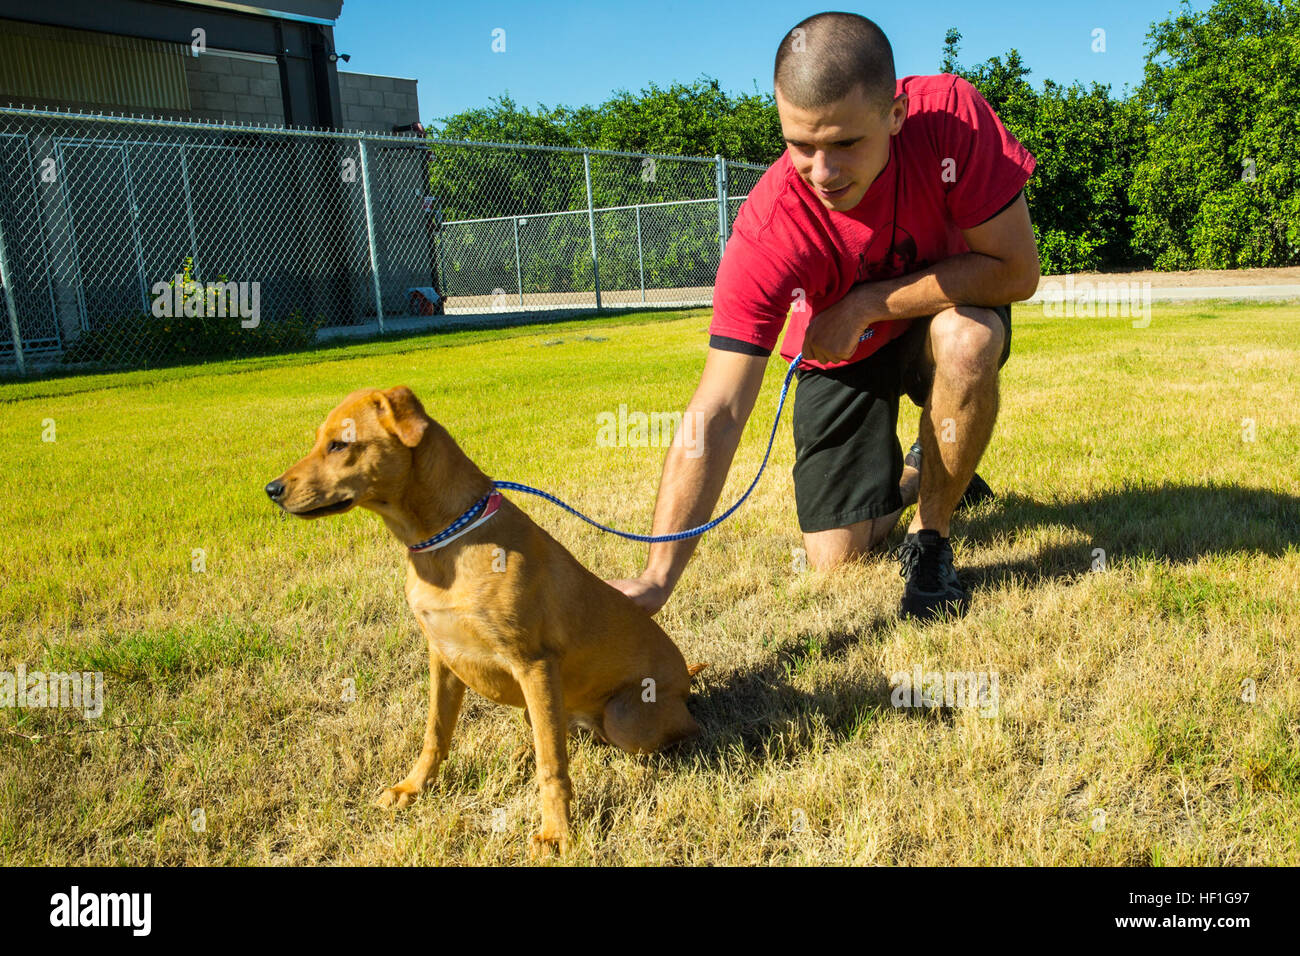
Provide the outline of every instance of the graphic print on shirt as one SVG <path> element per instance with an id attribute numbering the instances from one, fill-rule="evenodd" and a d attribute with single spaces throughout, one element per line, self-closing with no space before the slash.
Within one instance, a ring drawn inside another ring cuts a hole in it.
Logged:
<path id="1" fill-rule="evenodd" d="M 918 260 L 916 240 L 902 225 L 876 230 L 871 241 L 859 256 L 855 282 L 885 280 L 926 268 L 930 264 L 924 260 Z M 894 244 L 892 254 L 889 245 L 892 235 Z"/>

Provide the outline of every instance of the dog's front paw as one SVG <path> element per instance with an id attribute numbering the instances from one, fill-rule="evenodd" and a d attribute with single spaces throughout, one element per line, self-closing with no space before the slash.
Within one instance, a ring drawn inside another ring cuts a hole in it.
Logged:
<path id="1" fill-rule="evenodd" d="M 391 787 L 386 788 L 380 796 L 375 800 L 375 806 L 387 809 L 402 809 L 411 805 L 419 797 L 420 790 L 405 780 Z"/>
<path id="2" fill-rule="evenodd" d="M 532 835 L 530 846 L 530 855 L 534 858 L 549 856 L 557 852 L 562 856 L 567 853 L 567 833 L 562 832 L 552 833 L 543 828 L 543 830 Z"/>

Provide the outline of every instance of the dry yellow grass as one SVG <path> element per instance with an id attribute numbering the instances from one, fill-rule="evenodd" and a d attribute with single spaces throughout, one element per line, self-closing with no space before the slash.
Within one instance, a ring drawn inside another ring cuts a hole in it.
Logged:
<path id="1" fill-rule="evenodd" d="M 833 573 L 797 572 L 789 423 L 782 426 L 770 471 L 749 503 L 706 540 L 660 620 L 692 661 L 708 661 L 692 704 L 706 735 L 676 752 L 641 759 L 574 737 L 575 863 L 616 864 L 1231 864 L 1300 862 L 1300 683 L 1296 671 L 1300 592 L 1300 405 L 1297 306 L 1159 306 L 1147 330 L 1121 320 L 1052 320 L 1018 309 L 999 427 L 981 471 L 1002 496 L 955 526 L 957 566 L 978 585 L 969 618 L 921 628 L 895 619 L 901 584 L 894 559 L 882 556 Z M 650 413 L 683 407 L 703 357 L 707 312 L 647 320 L 627 317 L 346 348 L 297 359 L 1 386 L 4 500 L 0 513 L 0 670 L 103 670 L 106 710 L 96 721 L 66 711 L 0 709 L 0 862 L 11 864 L 523 863 L 538 810 L 521 714 L 470 695 L 438 784 L 411 809 L 392 815 L 368 802 L 406 772 L 423 735 L 425 655 L 401 593 L 403 555 L 376 517 L 363 512 L 312 523 L 281 521 L 260 487 L 306 449 L 316 422 L 352 388 L 409 383 L 489 474 L 543 486 L 620 527 L 647 529 L 663 449 L 598 447 L 596 415 L 624 404 Z M 891 708 L 888 675 L 920 665 L 925 671 L 997 670 L 999 715 Z M 595 532 L 545 503 L 527 497 L 519 502 L 600 575 L 621 577 L 638 569 L 642 548 Z M 724 497 L 733 500 L 757 468 L 783 368 L 775 362 Z M 911 438 L 917 412 L 906 408 L 899 435 Z M 205 551 L 205 572 L 190 570 L 194 548 Z M 1107 569 L 1091 571 L 1095 548 L 1106 550 Z M 55 420 L 56 442 L 41 441 L 45 419 Z"/>

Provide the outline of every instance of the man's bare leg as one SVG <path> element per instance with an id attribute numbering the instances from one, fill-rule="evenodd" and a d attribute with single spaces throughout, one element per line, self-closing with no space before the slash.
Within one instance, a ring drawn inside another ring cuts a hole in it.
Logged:
<path id="1" fill-rule="evenodd" d="M 905 456 L 903 472 L 899 484 L 900 495 L 904 509 L 916 503 L 919 497 L 920 479 L 920 468 L 911 463 L 913 451 L 919 449 L 919 439 L 917 443 Z"/>
<path id="2" fill-rule="evenodd" d="M 926 343 L 926 358 L 934 364 L 934 381 L 920 420 L 919 435 L 924 466 L 920 471 L 918 508 L 909 527 L 909 533 L 931 528 L 947 539 L 952 513 L 970 481 L 990 440 L 998 409 L 998 365 L 1005 334 L 1000 317 L 991 308 L 957 307 L 942 311 L 932 319 Z"/>
<path id="3" fill-rule="evenodd" d="M 886 516 L 857 522 L 842 528 L 803 534 L 803 541 L 809 564 L 814 569 L 825 570 L 866 555 L 881 544 L 898 522 L 902 513 L 901 509 Z"/>
<path id="4" fill-rule="evenodd" d="M 929 528 L 948 538 L 953 510 L 967 488 L 991 436 L 998 408 L 997 375 L 1005 331 L 997 312 L 979 307 L 959 307 L 942 311 L 931 320 L 924 355 L 935 370 L 933 384 L 920 421 L 918 441 L 922 448 L 922 462 L 931 461 L 936 465 L 919 469 L 905 463 L 899 486 L 904 509 L 919 500 L 923 502 L 914 515 L 908 532 Z M 883 517 L 857 522 L 843 528 L 804 534 L 804 544 L 811 567 L 825 569 L 868 554 L 882 543 L 898 522 L 902 510 Z"/>

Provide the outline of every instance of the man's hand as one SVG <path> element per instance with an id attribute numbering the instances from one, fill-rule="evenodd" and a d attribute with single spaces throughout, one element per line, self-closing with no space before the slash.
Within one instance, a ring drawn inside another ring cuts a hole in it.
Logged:
<path id="1" fill-rule="evenodd" d="M 672 590 L 643 576 L 635 579 L 620 579 L 607 581 L 608 584 L 628 596 L 635 603 L 649 614 L 653 615 L 664 606 Z"/>
<path id="2" fill-rule="evenodd" d="M 860 283 L 834 304 L 815 315 L 807 328 L 803 342 L 803 358 L 825 363 L 842 362 L 852 357 L 866 328 L 875 321 L 891 317 L 878 290 L 877 283 Z"/>

